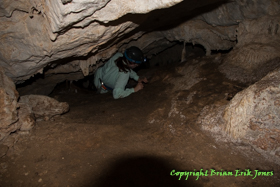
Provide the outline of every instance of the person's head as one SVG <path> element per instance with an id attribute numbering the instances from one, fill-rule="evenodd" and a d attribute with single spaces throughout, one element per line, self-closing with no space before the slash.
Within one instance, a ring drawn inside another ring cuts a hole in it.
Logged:
<path id="1" fill-rule="evenodd" d="M 145 61 L 144 55 L 142 51 L 137 47 L 136 46 L 133 46 L 129 47 L 129 48 L 125 50 L 124 55 L 124 56 L 127 60 L 127 66 L 132 69 L 136 67 L 141 64 L 141 63 Z"/>
<path id="2" fill-rule="evenodd" d="M 131 70 L 129 69 L 133 69 L 140 65 L 141 63 L 145 61 L 144 55 L 142 51 L 137 47 L 133 46 L 132 46 L 125 50 L 124 55 L 124 56 L 116 60 L 116 63 L 119 68 L 120 72 L 121 71 L 127 72 Z"/>

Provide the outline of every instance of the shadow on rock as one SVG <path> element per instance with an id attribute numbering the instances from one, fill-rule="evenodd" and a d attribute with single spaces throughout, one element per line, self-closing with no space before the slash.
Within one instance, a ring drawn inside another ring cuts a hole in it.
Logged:
<path id="1" fill-rule="evenodd" d="M 98 178 L 97 182 L 93 182 L 86 186 L 111 187 L 111 186 L 118 187 L 147 187 L 152 186 L 169 187 L 198 186 L 193 179 L 183 180 L 185 179 L 178 180 L 178 176 L 170 176 L 170 172 L 174 169 L 174 166 L 169 165 L 166 160 L 159 158 L 146 156 L 137 157 L 121 158 L 116 162 L 109 168 L 104 170 L 105 172 Z"/>

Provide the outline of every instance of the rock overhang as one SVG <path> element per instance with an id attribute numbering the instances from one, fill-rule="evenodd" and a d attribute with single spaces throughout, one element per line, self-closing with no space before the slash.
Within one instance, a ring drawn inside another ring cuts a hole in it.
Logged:
<path id="1" fill-rule="evenodd" d="M 46 71 L 46 67 L 55 67 L 53 71 L 59 74 L 59 69 L 63 69 L 63 73 L 66 73 L 65 68 L 61 68 L 59 64 L 64 59 L 69 59 L 68 74 L 78 67 L 81 74 L 85 76 L 97 67 L 97 61 L 104 61 L 118 51 L 123 51 L 128 45 L 137 45 L 149 55 L 155 51 L 149 51 L 150 45 L 154 45 L 157 40 L 159 46 L 164 42 L 179 41 L 202 45 L 206 49 L 208 56 L 214 50 L 226 50 L 235 47 L 239 35 L 236 31 L 240 23 L 245 23 L 251 19 L 257 19 L 265 15 L 274 16 L 279 10 L 278 2 L 260 0 L 256 2 L 246 1 L 228 1 L 220 0 L 210 1 L 206 0 L 194 1 L 169 0 L 159 1 L 120 1 L 113 0 L 93 1 L 86 0 L 80 1 L 51 1 L 31 0 L 26 2 L 20 1 L 16 2 L 3 1 L 1 8 L 1 44 L 0 65 L 4 68 L 7 75 L 16 83 L 21 83 L 38 73 L 52 74 Z M 71 57 L 83 57 L 80 59 L 71 61 Z"/>

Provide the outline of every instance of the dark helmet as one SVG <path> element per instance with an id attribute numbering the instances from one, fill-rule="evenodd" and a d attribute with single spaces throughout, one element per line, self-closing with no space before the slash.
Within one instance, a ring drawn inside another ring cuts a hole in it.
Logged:
<path id="1" fill-rule="evenodd" d="M 145 59 L 143 53 L 138 47 L 132 46 L 130 47 L 129 48 L 125 50 L 124 55 L 126 58 L 127 59 L 132 62 L 135 63 L 139 64 L 145 61 Z"/>

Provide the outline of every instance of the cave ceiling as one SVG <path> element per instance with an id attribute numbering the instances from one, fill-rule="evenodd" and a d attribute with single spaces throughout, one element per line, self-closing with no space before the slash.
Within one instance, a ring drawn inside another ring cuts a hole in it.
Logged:
<path id="1" fill-rule="evenodd" d="M 22 82 L 37 74 L 51 75 L 56 74 L 78 73 L 78 77 L 87 76 L 103 62 L 118 51 L 123 52 L 126 47 L 136 45 L 144 51 L 145 55 L 149 57 L 163 50 L 164 46 L 169 47 L 174 42 L 182 42 L 202 45 L 206 49 L 206 54 L 210 55 L 212 50 L 229 50 L 241 44 L 246 45 L 249 24 L 253 33 L 259 34 L 256 30 L 266 31 L 254 27 L 251 20 L 255 21 L 260 20 L 266 23 L 272 33 L 277 35 L 279 23 L 279 1 L 275 0 L 184 0 L 144 0 L 140 1 L 108 0 L 55 0 L 51 1 L 37 0 L 20 0 L 14 1 L 2 0 L 0 7 L 0 44 L 0 64 L 4 69 L 6 74 L 17 84 Z M 242 33 L 237 31 L 242 24 Z M 272 37 L 274 42 L 278 41 Z M 268 40 L 259 42 L 267 42 Z"/>

